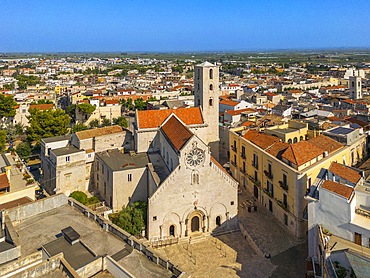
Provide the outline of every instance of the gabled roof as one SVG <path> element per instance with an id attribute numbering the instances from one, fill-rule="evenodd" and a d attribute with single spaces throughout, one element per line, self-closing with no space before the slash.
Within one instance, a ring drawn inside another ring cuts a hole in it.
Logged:
<path id="1" fill-rule="evenodd" d="M 269 148 L 265 150 L 275 157 L 279 159 L 283 158 L 282 157 L 282 155 L 286 149 L 288 149 L 290 145 L 288 143 L 282 142 L 278 142 L 276 143 Z"/>
<path id="2" fill-rule="evenodd" d="M 334 162 L 332 162 L 329 168 L 329 171 L 338 176 L 342 178 L 355 184 L 360 180 L 362 176 L 361 173 L 358 172 L 351 168 L 341 164 Z"/>
<path id="3" fill-rule="evenodd" d="M 221 100 L 219 104 L 230 106 L 235 106 L 239 104 L 240 104 L 240 102 L 232 101 L 233 100 L 229 100 L 225 99 L 227 100 Z"/>
<path id="4" fill-rule="evenodd" d="M 177 117 L 173 115 L 171 115 L 169 119 L 165 122 L 161 129 L 173 146 L 179 152 L 182 148 L 188 141 L 193 135 L 193 133 L 177 119 Z"/>
<path id="5" fill-rule="evenodd" d="M 122 128 L 120 126 L 114 125 L 116 126 L 111 126 L 93 129 L 76 132 L 76 136 L 81 140 L 82 140 L 95 137 L 100 136 L 117 133 L 123 132 Z"/>
<path id="6" fill-rule="evenodd" d="M 201 111 L 199 107 L 193 107 L 191 108 L 183 108 L 160 110 L 145 110 L 137 112 L 137 123 L 139 129 L 150 128 L 157 128 L 161 126 L 161 125 L 172 113 L 176 115 L 184 124 L 189 125 L 204 124 L 203 119 Z"/>
<path id="7" fill-rule="evenodd" d="M 328 153 L 329 154 L 343 147 L 343 145 L 337 141 L 327 136 L 323 135 L 320 135 L 316 137 L 308 140 L 308 142 L 312 145 L 321 149 L 324 151 L 327 151 Z"/>
<path id="8" fill-rule="evenodd" d="M 349 200 L 354 190 L 352 187 L 335 182 L 329 180 L 325 180 L 322 185 L 321 187 L 327 190 L 337 194 Z"/>
<path id="9" fill-rule="evenodd" d="M 259 131 L 254 130 L 250 130 L 246 132 L 243 137 L 248 140 L 250 141 L 259 147 L 265 150 L 266 149 L 270 147 L 276 143 L 281 141 L 280 139 L 274 136 L 269 135 L 262 133 L 257 132 Z"/>
<path id="10" fill-rule="evenodd" d="M 317 147 L 312 145 L 307 141 L 300 141 L 300 142 L 293 144 L 291 144 L 287 150 L 281 156 L 294 164 L 298 166 L 300 166 L 323 154 L 323 150 Z"/>

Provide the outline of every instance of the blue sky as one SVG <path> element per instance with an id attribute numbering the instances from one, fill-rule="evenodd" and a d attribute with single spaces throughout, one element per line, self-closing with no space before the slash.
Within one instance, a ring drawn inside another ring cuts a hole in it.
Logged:
<path id="1" fill-rule="evenodd" d="M 295 0 L 226 0 L 222 1 L 194 0 L 156 0 L 102 0 L 98 1 L 60 0 L 29 1 L 25 0 L 0 0 L 0 52 L 45 52 L 84 51 L 233 51 L 354 47 L 370 47 L 370 0 L 347 1 L 341 0 Z"/>

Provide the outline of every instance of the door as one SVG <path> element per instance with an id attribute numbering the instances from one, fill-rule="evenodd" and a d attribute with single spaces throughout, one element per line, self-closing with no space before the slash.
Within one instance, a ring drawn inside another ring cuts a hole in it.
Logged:
<path id="1" fill-rule="evenodd" d="M 193 232 L 195 232 L 199 231 L 199 224 L 200 220 L 198 216 L 194 216 L 191 221 L 191 231 Z"/>
<path id="2" fill-rule="evenodd" d="M 362 235 L 358 233 L 355 232 L 355 243 L 359 245 L 362 245 Z"/>
<path id="3" fill-rule="evenodd" d="M 258 188 L 255 184 L 254 186 L 254 196 L 257 200 L 258 198 Z"/>

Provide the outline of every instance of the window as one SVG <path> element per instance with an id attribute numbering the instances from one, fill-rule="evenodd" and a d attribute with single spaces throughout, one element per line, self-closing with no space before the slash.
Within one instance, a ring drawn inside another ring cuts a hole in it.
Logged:
<path id="1" fill-rule="evenodd" d="M 131 182 L 132 180 L 132 174 L 128 174 L 128 182 Z"/>
<path id="2" fill-rule="evenodd" d="M 213 84 L 210 84 L 209 86 L 209 90 L 212 91 L 213 89 Z"/>
<path id="3" fill-rule="evenodd" d="M 284 172 L 283 174 L 283 185 L 286 186 L 287 184 L 287 176 Z"/>
<path id="4" fill-rule="evenodd" d="M 193 173 L 192 176 L 192 184 L 199 184 L 199 174 L 197 173 Z"/>
<path id="5" fill-rule="evenodd" d="M 107 181 L 109 182 L 109 170 L 107 169 L 106 173 L 107 177 Z"/>
<path id="6" fill-rule="evenodd" d="M 65 177 L 65 181 L 68 182 L 70 181 L 71 175 L 72 174 L 66 174 Z"/>
<path id="7" fill-rule="evenodd" d="M 212 79 L 213 79 L 213 69 L 210 69 L 209 74 L 209 78 Z"/>
<path id="8" fill-rule="evenodd" d="M 258 155 L 257 154 L 253 154 L 253 162 L 252 163 L 255 168 L 258 169 Z"/>
<path id="9" fill-rule="evenodd" d="M 200 77 L 200 69 L 198 67 L 197 72 L 197 78 L 199 81 Z"/>
<path id="10" fill-rule="evenodd" d="M 230 201 L 232 202 L 229 204 L 234 205 L 234 201 Z"/>
<path id="11" fill-rule="evenodd" d="M 272 164 L 270 163 L 268 163 L 268 172 L 271 176 L 272 172 Z"/>
<path id="12" fill-rule="evenodd" d="M 200 106 L 200 99 L 198 99 L 198 106 Z"/>
<path id="13" fill-rule="evenodd" d="M 288 206 L 287 195 L 283 193 L 283 203 L 286 208 L 288 208 Z"/>
<path id="14" fill-rule="evenodd" d="M 221 225 L 221 218 L 222 217 L 218 216 L 216 218 L 216 225 L 219 226 Z"/>
<path id="15" fill-rule="evenodd" d="M 310 189 L 312 184 L 312 180 L 310 176 L 307 181 L 307 189 L 309 190 Z"/>
<path id="16" fill-rule="evenodd" d="M 273 197 L 274 197 L 274 190 L 273 185 L 268 179 L 267 181 L 267 190 L 270 196 Z"/>
<path id="17" fill-rule="evenodd" d="M 153 216 L 153 221 L 156 221 L 157 220 L 157 216 Z"/>
<path id="18" fill-rule="evenodd" d="M 99 181 L 99 174 L 97 174 L 97 181 Z"/>
<path id="19" fill-rule="evenodd" d="M 284 223 L 287 227 L 288 225 L 288 215 L 286 214 L 284 214 Z"/>
<path id="20" fill-rule="evenodd" d="M 104 164 L 102 164 L 101 171 L 103 175 L 104 173 Z"/>
<path id="21" fill-rule="evenodd" d="M 209 106 L 213 106 L 213 99 L 211 97 L 209 100 Z"/>
<path id="22" fill-rule="evenodd" d="M 97 164 L 97 171 L 99 171 L 99 163 L 98 160 L 96 166 Z"/>
<path id="23" fill-rule="evenodd" d="M 66 156 L 66 162 L 70 162 L 70 156 Z"/>
<path id="24" fill-rule="evenodd" d="M 241 156 L 242 158 L 246 158 L 246 155 L 245 146 L 242 146 Z"/>
<path id="25" fill-rule="evenodd" d="M 242 168 L 244 174 L 246 171 L 246 164 L 244 160 L 243 163 L 243 170 Z"/>
<path id="26" fill-rule="evenodd" d="M 106 182 L 104 182 L 104 195 L 106 195 L 106 189 L 107 185 L 106 187 Z"/>

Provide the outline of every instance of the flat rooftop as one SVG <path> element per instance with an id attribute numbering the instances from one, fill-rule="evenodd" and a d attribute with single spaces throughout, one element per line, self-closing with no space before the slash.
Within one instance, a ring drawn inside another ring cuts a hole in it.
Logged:
<path id="1" fill-rule="evenodd" d="M 42 138 L 42 142 L 43 141 L 46 143 L 59 142 L 57 141 L 70 140 L 71 138 L 71 134 L 67 134 L 69 135 L 55 136 L 57 137 Z"/>
<path id="2" fill-rule="evenodd" d="M 80 152 L 84 152 L 84 150 L 81 150 L 73 146 L 66 146 L 68 147 L 64 147 L 56 149 L 50 150 L 57 156 L 61 156 L 76 153 Z"/>
<path id="3" fill-rule="evenodd" d="M 63 251 L 64 257 L 69 264 L 76 270 L 86 265 L 91 262 L 96 258 L 81 242 L 77 242 L 71 245 L 63 236 L 59 238 L 43 246 L 43 247 L 51 256 L 55 256 Z"/>
<path id="4" fill-rule="evenodd" d="M 127 153 L 123 153 L 119 150 L 118 149 L 114 149 L 112 150 L 101 152 L 96 154 L 104 163 L 108 165 L 108 167 L 114 171 L 124 170 L 129 169 L 133 169 L 146 167 L 146 165 L 150 162 L 146 153 L 142 153 L 131 155 Z"/>

